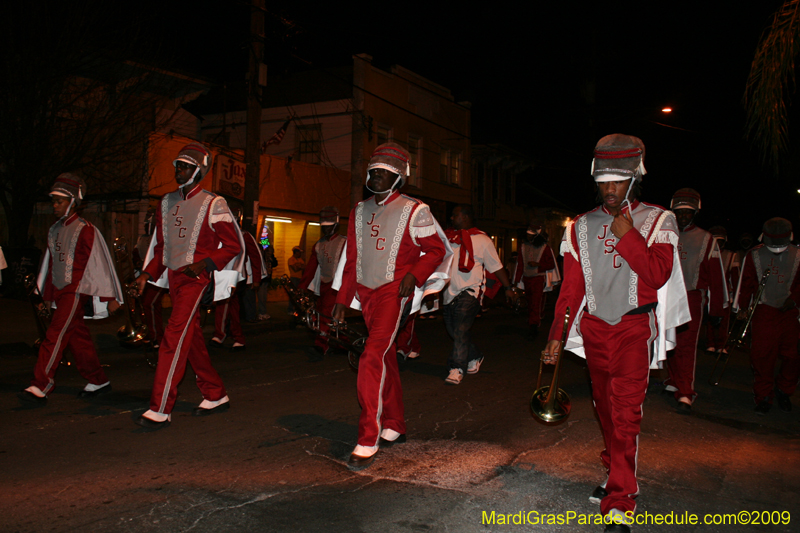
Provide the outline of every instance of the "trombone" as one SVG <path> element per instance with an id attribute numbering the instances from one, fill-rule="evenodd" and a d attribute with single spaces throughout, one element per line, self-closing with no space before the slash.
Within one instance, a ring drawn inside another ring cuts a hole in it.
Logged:
<path id="1" fill-rule="evenodd" d="M 730 359 L 730 351 L 735 348 L 740 348 L 745 346 L 745 338 L 755 312 L 756 308 L 760 301 L 771 271 L 768 267 L 764 271 L 757 291 L 748 308 L 744 320 L 735 320 L 731 328 L 727 341 L 723 349 L 718 352 L 715 363 L 708 381 L 711 386 L 718 386 L 727 367 L 728 362 Z M 724 361 L 719 375 L 715 377 L 717 368 L 723 355 L 725 355 Z"/>
<path id="2" fill-rule="evenodd" d="M 570 310 L 568 306 L 565 313 L 561 343 L 561 347 L 556 361 L 551 384 L 547 386 L 541 386 L 543 367 L 543 359 L 540 359 L 539 374 L 537 380 L 537 385 L 530 401 L 530 408 L 535 417 L 545 423 L 557 423 L 567 419 L 571 410 L 571 401 L 567 393 L 563 389 L 558 388 L 559 370 L 568 333 Z"/>

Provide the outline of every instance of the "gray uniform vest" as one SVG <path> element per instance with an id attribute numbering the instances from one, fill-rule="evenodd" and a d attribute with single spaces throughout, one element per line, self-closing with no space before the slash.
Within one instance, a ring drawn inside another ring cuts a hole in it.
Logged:
<path id="1" fill-rule="evenodd" d="M 532 267 L 528 265 L 529 261 L 539 262 L 541 258 L 545 246 L 535 247 L 532 243 L 524 242 L 521 246 L 521 252 L 524 263 L 524 268 L 523 275 L 526 277 L 532 277 L 539 274 L 539 270 L 538 266 Z"/>
<path id="2" fill-rule="evenodd" d="M 710 233 L 695 226 L 695 227 L 687 231 L 681 232 L 679 236 L 678 251 L 685 284 L 687 291 L 696 290 L 699 279 L 701 262 L 703 262 L 709 242 L 713 237 Z"/>
<path id="3" fill-rule="evenodd" d="M 336 234 L 330 239 L 322 239 L 317 242 L 316 247 L 317 260 L 320 268 L 320 280 L 324 283 L 331 283 L 335 274 L 340 258 L 346 242 L 346 238 Z"/>
<path id="4" fill-rule="evenodd" d="M 384 205 L 379 205 L 373 197 L 358 204 L 355 211 L 355 231 L 357 251 L 356 278 L 358 283 L 372 289 L 394 281 L 397 257 L 401 242 L 407 230 L 410 217 L 414 208 L 422 202 L 402 195 L 400 195 L 392 201 Z"/>
<path id="5" fill-rule="evenodd" d="M 175 191 L 164 196 L 161 203 L 163 250 L 163 265 L 172 270 L 194 263 L 194 255 L 201 229 L 206 219 L 209 207 L 216 196 L 208 191 L 202 190 L 187 201 L 183 199 L 181 191 Z"/>
<path id="6" fill-rule="evenodd" d="M 761 245 L 753 248 L 750 252 L 760 284 L 765 268 L 770 268 L 770 275 L 759 303 L 765 304 L 779 309 L 790 295 L 792 284 L 800 263 L 800 250 L 797 246 L 790 244 L 787 250 L 779 254 L 775 254 L 768 250 L 766 246 Z"/>
<path id="7" fill-rule="evenodd" d="M 57 289 L 61 289 L 72 283 L 73 266 L 76 247 L 82 229 L 89 225 L 86 221 L 80 217 L 67 226 L 63 225 L 62 221 L 58 221 L 50 228 L 48 236 L 48 245 L 52 260 L 53 267 L 51 277 L 52 283 Z"/>
<path id="8" fill-rule="evenodd" d="M 586 307 L 589 313 L 612 325 L 619 323 L 623 315 L 649 302 L 639 302 L 638 293 L 638 276 L 616 250 L 617 239 L 610 230 L 614 218 L 600 207 L 576 219 L 574 224 L 577 241 L 575 248 L 583 273 L 585 284 Z M 674 232 L 673 239 L 677 241 L 677 226 L 674 216 L 661 217 L 664 210 L 658 207 L 646 205 L 640 202 L 632 212 L 633 226 L 648 242 L 648 246 L 653 242 L 670 242 L 669 231 Z M 569 227 L 564 238 L 572 238 L 567 234 Z"/>

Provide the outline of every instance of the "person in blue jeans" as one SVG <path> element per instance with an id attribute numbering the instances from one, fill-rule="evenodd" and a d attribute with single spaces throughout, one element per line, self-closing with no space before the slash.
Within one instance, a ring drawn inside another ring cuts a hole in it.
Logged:
<path id="1" fill-rule="evenodd" d="M 446 384 L 459 385 L 465 373 L 474 374 L 478 373 L 484 357 L 470 340 L 470 329 L 481 308 L 481 303 L 485 292 L 487 271 L 497 276 L 505 289 L 507 299 L 512 302 L 516 301 L 517 296 L 490 237 L 475 227 L 472 208 L 467 205 L 459 205 L 454 208 L 451 218 L 452 228 L 446 232 L 455 256 L 450 269 L 450 281 L 444 293 L 444 307 L 443 311 L 445 326 L 449 335 L 453 338 L 454 346 L 448 361 L 449 374 L 445 379 Z"/>

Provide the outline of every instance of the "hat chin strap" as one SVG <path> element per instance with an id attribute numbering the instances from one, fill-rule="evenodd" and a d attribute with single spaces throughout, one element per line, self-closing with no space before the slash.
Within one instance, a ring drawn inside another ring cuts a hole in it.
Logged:
<path id="1" fill-rule="evenodd" d="M 75 199 L 74 197 L 70 197 L 70 203 L 65 213 L 59 220 L 63 220 L 69 217 L 72 213 L 72 209 L 75 204 Z"/>
<path id="2" fill-rule="evenodd" d="M 376 191 L 372 189 L 369 185 L 369 175 L 368 173 L 367 178 L 365 185 L 368 190 L 374 194 L 384 194 L 389 193 L 393 191 L 395 187 L 401 179 L 401 175 L 399 174 L 394 182 L 390 188 L 384 191 Z"/>
<path id="3" fill-rule="evenodd" d="M 199 172 L 199 166 L 197 166 L 194 173 L 193 172 L 192 178 L 182 185 L 179 185 L 179 189 L 182 189 L 191 184 L 194 182 L 196 177 Z"/>

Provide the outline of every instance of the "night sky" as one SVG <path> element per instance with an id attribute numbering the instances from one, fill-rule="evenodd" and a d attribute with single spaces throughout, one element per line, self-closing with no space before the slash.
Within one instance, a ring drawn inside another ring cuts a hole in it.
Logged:
<path id="1" fill-rule="evenodd" d="M 345 7 L 339 3 L 316 4 L 267 2 L 266 59 L 271 75 L 297 70 L 350 64 L 352 54 L 369 53 L 380 68 L 398 64 L 451 89 L 457 100 L 472 102 L 473 143 L 502 143 L 528 155 L 538 163 L 529 182 L 580 212 L 594 205 L 594 186 L 589 173 L 592 146 L 605 133 L 626 133 L 642 137 L 647 149 L 643 200 L 666 205 L 677 188 L 693 187 L 703 195 L 703 209 L 698 221 L 701 226 L 726 225 L 732 238 L 744 231 L 758 232 L 765 219 L 781 215 L 800 225 L 799 164 L 788 164 L 777 178 L 744 138 L 742 97 L 749 68 L 760 37 L 781 1 L 752 2 L 748 8 L 731 11 L 732 5 L 712 2 L 633 2 L 629 3 L 531 2 L 524 6 L 500 3 L 469 11 L 465 4 L 399 3 Z M 152 27 L 165 30 L 165 46 L 177 51 L 178 64 L 217 81 L 243 80 L 246 63 L 245 48 L 249 25 L 247 4 L 220 0 L 194 2 L 195 10 L 187 14 L 182 3 L 162 5 Z M 192 39 L 164 21 L 178 17 L 188 25 L 203 24 L 202 39 Z M 800 131 L 800 114 L 794 109 L 793 129 Z M 659 112 L 666 104 L 675 109 L 670 116 Z"/>

